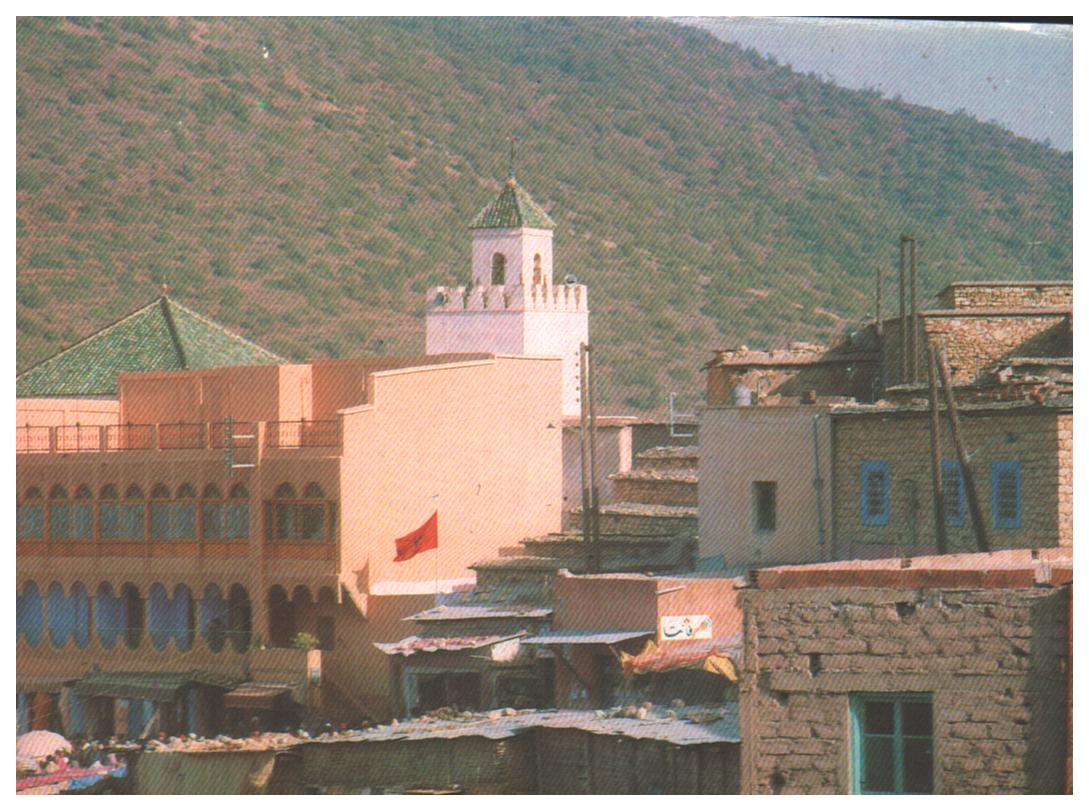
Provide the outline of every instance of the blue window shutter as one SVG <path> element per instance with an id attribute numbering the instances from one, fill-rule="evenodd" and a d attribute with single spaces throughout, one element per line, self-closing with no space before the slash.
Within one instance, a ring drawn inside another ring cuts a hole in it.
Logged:
<path id="1" fill-rule="evenodd" d="M 1021 481 L 1021 466 L 1019 461 L 1009 460 L 992 462 L 991 469 L 992 516 L 995 529 L 1017 529 L 1021 528 L 1022 512 Z"/>
<path id="2" fill-rule="evenodd" d="M 863 526 L 887 526 L 889 518 L 889 467 L 887 461 L 865 460 L 861 464 L 861 522 Z"/>
<path id="3" fill-rule="evenodd" d="M 965 508 L 964 485 L 963 471 L 957 459 L 943 459 L 941 463 L 942 490 L 946 525 L 959 527 L 964 525 Z"/>

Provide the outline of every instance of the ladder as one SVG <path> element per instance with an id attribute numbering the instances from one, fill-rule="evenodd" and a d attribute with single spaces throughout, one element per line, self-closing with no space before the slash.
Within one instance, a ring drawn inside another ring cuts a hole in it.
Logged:
<path id="1" fill-rule="evenodd" d="M 255 447 L 256 441 L 256 434 L 235 434 L 232 416 L 226 416 L 225 421 L 225 439 L 224 443 L 225 459 L 228 470 L 228 475 L 233 476 L 235 470 L 256 469 L 256 462 L 239 463 L 235 460 L 235 440 L 251 441 L 255 444 L 243 447 Z"/>

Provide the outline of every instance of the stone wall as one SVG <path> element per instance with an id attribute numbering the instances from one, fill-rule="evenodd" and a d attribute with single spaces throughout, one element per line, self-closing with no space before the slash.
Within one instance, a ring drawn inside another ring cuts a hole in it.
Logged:
<path id="1" fill-rule="evenodd" d="M 936 793 L 989 793 L 1062 792 L 1065 750 L 1068 587 L 1019 589 L 869 589 L 863 588 L 749 589 L 740 593 L 745 613 L 744 665 L 740 684 L 743 793 L 849 793 L 852 789 L 849 696 L 858 693 L 927 693 L 932 697 L 934 718 L 934 789 Z"/>
<path id="2" fill-rule="evenodd" d="M 677 473 L 671 478 L 634 475 L 620 475 L 613 478 L 615 501 L 677 506 L 697 506 L 698 492 L 698 484 L 695 475 L 685 477 L 683 473 Z"/>
<path id="3" fill-rule="evenodd" d="M 934 341 L 945 347 L 947 361 L 954 385 L 973 383 L 987 368 L 1004 359 L 1012 357 L 1069 357 L 1073 351 L 1069 316 L 1061 314 L 1035 315 L 995 315 L 954 316 L 920 315 L 920 333 L 918 343 L 918 382 L 927 381 L 927 340 Z M 894 385 L 899 382 L 910 382 L 909 369 L 904 370 L 904 380 L 900 380 L 899 359 L 899 322 L 893 319 L 885 323 L 882 353 L 885 385 Z"/>
<path id="4" fill-rule="evenodd" d="M 922 554 L 936 551 L 929 446 L 929 414 L 925 411 L 834 415 L 833 437 L 833 531 L 835 556 L 840 559 L 889 557 L 901 554 Z M 1072 442 L 1069 413 L 1025 411 L 962 412 L 960 422 L 991 549 L 1069 546 L 1072 542 L 1071 468 Z M 1013 459 L 1021 463 L 1021 528 L 995 529 L 992 513 L 991 462 Z M 889 466 L 889 518 L 884 526 L 864 526 L 861 513 L 862 461 L 886 461 Z M 946 526 L 950 551 L 978 551 L 965 493 L 963 526 Z M 942 459 L 957 459 L 944 412 L 941 421 Z"/>
<path id="5" fill-rule="evenodd" d="M 1057 421 L 1058 441 L 1058 490 L 1059 532 L 1060 544 L 1064 546 L 1072 546 L 1073 530 L 1073 419 L 1072 414 L 1060 414 Z"/>
<path id="6" fill-rule="evenodd" d="M 954 283 L 941 292 L 938 298 L 940 305 L 949 308 L 1008 308 L 1071 307 L 1073 302 L 1073 287 L 1071 283 L 1022 283 L 1007 282 L 990 284 L 970 283 L 962 284 Z"/>

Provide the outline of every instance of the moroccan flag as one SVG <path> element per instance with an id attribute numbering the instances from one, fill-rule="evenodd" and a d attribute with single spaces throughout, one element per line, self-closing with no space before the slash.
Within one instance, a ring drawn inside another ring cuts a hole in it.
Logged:
<path id="1" fill-rule="evenodd" d="M 396 556 L 393 562 L 403 562 L 409 560 L 417 554 L 432 549 L 437 549 L 438 542 L 437 510 L 421 527 L 406 535 L 395 540 Z"/>

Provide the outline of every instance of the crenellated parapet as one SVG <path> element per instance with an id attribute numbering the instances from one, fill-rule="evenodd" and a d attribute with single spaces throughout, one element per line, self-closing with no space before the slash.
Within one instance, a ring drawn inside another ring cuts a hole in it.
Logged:
<path id="1" fill-rule="evenodd" d="M 427 289 L 428 312 L 493 311 L 537 311 L 586 312 L 588 295 L 586 285 L 578 284 L 537 284 L 524 286 L 476 285 L 470 288 L 438 286 Z"/>

